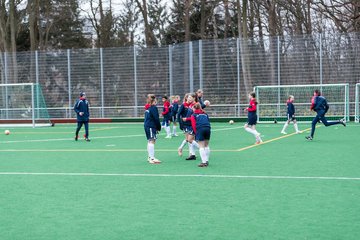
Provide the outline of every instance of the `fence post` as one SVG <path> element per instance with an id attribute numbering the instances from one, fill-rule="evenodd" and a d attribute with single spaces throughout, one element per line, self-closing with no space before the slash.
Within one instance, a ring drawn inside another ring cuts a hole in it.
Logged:
<path id="1" fill-rule="evenodd" d="M 174 95 L 173 90 L 173 77 L 172 60 L 172 45 L 169 45 L 168 49 L 169 59 L 169 88 L 170 96 Z"/>
<path id="2" fill-rule="evenodd" d="M 138 106 L 137 93 L 138 95 L 137 88 L 137 71 L 136 54 L 136 48 L 135 44 L 133 48 L 134 62 L 134 97 L 135 97 L 134 101 L 135 107 L 134 111 L 135 113 L 135 117 L 138 117 Z"/>
<path id="3" fill-rule="evenodd" d="M 38 52 L 36 49 L 35 54 L 35 70 L 36 86 L 37 86 L 36 91 L 36 105 L 37 113 L 37 117 L 40 117 L 39 100 L 39 71 Z M 34 112 L 34 109 L 33 110 Z"/>
<path id="4" fill-rule="evenodd" d="M 202 40 L 199 40 L 199 88 L 202 89 L 203 89 L 203 65 L 202 58 L 203 60 L 202 56 L 203 54 L 202 45 Z"/>
<path id="5" fill-rule="evenodd" d="M 281 75 L 280 70 L 281 72 L 280 65 L 280 46 L 281 48 L 280 43 L 280 36 L 277 36 L 278 48 L 278 86 L 282 85 L 281 84 Z M 280 109 L 281 97 L 280 88 L 279 86 L 278 93 L 278 106 L 277 108 L 278 112 L 277 116 L 280 116 Z"/>
<path id="6" fill-rule="evenodd" d="M 323 62 L 322 57 L 322 32 L 320 35 L 320 85 L 324 84 L 323 83 L 323 64 L 322 60 Z M 322 92 L 322 89 L 321 90 Z"/>
<path id="7" fill-rule="evenodd" d="M 237 99 L 238 109 L 237 113 L 239 118 L 241 113 L 241 109 L 240 105 L 241 103 L 240 86 L 240 73 L 241 75 L 240 68 L 240 38 L 237 38 Z"/>
<path id="8" fill-rule="evenodd" d="M 100 48 L 100 75 L 101 91 L 101 117 L 104 118 L 104 78 L 103 61 L 103 48 Z"/>
<path id="9" fill-rule="evenodd" d="M 4 52 L 4 70 L 5 84 L 8 84 L 8 71 L 7 56 L 7 52 Z M 6 119 L 10 118 L 9 117 L 8 108 L 9 103 L 8 96 L 8 87 L 5 87 L 5 104 L 6 112 L 5 110 Z"/>
<path id="10" fill-rule="evenodd" d="M 67 68 L 68 72 L 67 70 L 68 78 L 68 96 L 69 106 L 68 117 L 71 118 L 72 103 L 71 94 L 71 62 L 70 53 L 70 49 L 67 49 L 67 61 L 68 65 Z"/>
<path id="11" fill-rule="evenodd" d="M 189 75 L 190 80 L 189 78 L 190 84 L 190 92 L 194 92 L 194 81 L 193 76 L 194 78 L 193 60 L 193 47 L 192 42 L 189 42 L 189 73 L 190 77 Z"/>

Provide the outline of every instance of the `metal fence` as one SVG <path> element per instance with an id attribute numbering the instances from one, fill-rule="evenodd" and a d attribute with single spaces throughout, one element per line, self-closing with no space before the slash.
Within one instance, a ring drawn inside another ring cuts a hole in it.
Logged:
<path id="1" fill-rule="evenodd" d="M 211 101 L 212 107 L 207 110 L 211 116 L 224 117 L 245 115 L 241 110 L 247 103 L 247 93 L 258 85 L 283 85 L 349 83 L 350 89 L 350 114 L 354 115 L 355 85 L 360 80 L 360 34 L 348 34 L 293 36 L 268 38 L 242 39 L 204 40 L 161 47 L 132 47 L 97 49 L 75 49 L 31 52 L 1 53 L 0 62 L 1 83 L 40 83 L 51 118 L 71 118 L 75 116 L 72 109 L 80 91 L 86 92 L 91 105 L 91 117 L 98 118 L 142 117 L 146 94 L 155 93 L 160 99 L 162 95 L 183 95 L 188 92 L 192 92 L 200 88 L 204 90 L 204 98 Z M 1 98 L 7 97 L 1 92 Z"/>

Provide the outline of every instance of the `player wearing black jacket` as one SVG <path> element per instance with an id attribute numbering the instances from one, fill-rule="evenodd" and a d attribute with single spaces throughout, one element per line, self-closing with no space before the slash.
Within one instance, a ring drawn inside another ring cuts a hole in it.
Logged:
<path id="1" fill-rule="evenodd" d="M 160 122 L 158 110 L 156 106 L 157 103 L 155 95 L 151 94 L 148 95 L 147 104 L 145 105 L 144 124 L 144 128 L 145 132 L 148 142 L 147 148 L 148 154 L 148 162 L 151 164 L 156 164 L 161 163 L 161 161 L 155 158 L 155 144 L 157 137 L 157 133 L 162 130 L 161 129 L 161 124 Z"/>
<path id="2" fill-rule="evenodd" d="M 346 123 L 343 119 L 336 121 L 334 121 L 328 122 L 325 116 L 329 108 L 329 106 L 325 97 L 321 96 L 321 92 L 319 90 L 315 90 L 314 93 L 312 100 L 312 104 L 310 109 L 316 112 L 317 114 L 314 118 L 312 122 L 312 127 L 310 136 L 304 137 L 309 140 L 313 140 L 315 131 L 316 124 L 321 120 L 322 123 L 327 127 L 332 125 L 341 124 L 346 127 Z"/>
<path id="3" fill-rule="evenodd" d="M 83 124 L 85 127 L 85 134 L 84 136 L 86 141 L 90 142 L 89 135 L 89 115 L 90 117 L 89 108 L 89 103 L 86 99 L 86 95 L 85 92 L 81 92 L 80 95 L 79 100 L 78 98 L 74 106 L 74 111 L 76 112 L 77 118 L 77 125 L 75 137 L 75 141 L 77 141 L 79 132 Z"/>

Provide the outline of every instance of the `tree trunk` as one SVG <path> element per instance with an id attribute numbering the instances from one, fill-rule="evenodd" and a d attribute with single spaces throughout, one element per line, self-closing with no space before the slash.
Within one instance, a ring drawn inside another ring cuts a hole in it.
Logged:
<path id="1" fill-rule="evenodd" d="M 9 5 L 10 3 L 10 35 L 11 35 L 10 39 L 12 56 L 13 78 L 13 82 L 16 83 L 18 82 L 18 73 L 16 53 L 17 47 L 16 42 L 16 38 L 17 28 L 15 16 L 16 12 L 15 0 L 10 0 Z"/>
<path id="2" fill-rule="evenodd" d="M 185 0 L 185 14 L 184 18 L 185 34 L 185 42 L 187 42 L 191 41 L 190 28 L 190 8 L 192 1 L 193 0 Z"/>
<path id="3" fill-rule="evenodd" d="M 200 37 L 201 39 L 205 39 L 206 38 L 205 35 L 206 22 L 207 18 L 206 13 L 206 0 L 201 0 L 201 14 L 200 31 Z"/>
<path id="4" fill-rule="evenodd" d="M 145 38 L 146 44 L 147 46 L 151 46 L 156 44 L 156 40 L 153 32 L 150 25 L 149 26 L 148 15 L 147 4 L 146 0 L 142 0 L 142 4 L 138 1 L 140 0 L 136 0 L 136 2 L 140 11 L 142 14 L 144 22 L 145 32 Z"/>
<path id="5" fill-rule="evenodd" d="M 277 59 L 277 39 L 276 37 L 277 33 L 276 28 L 277 30 L 277 25 L 276 4 L 276 0 L 268 0 L 267 3 L 268 19 L 269 23 L 269 27 L 270 39 L 269 37 L 270 45 L 270 50 L 269 48 L 270 54 L 270 80 L 269 85 L 276 85 L 277 83 L 277 77 L 276 79 L 277 73 L 277 63 L 276 65 Z"/>
<path id="6" fill-rule="evenodd" d="M 250 51 L 248 45 L 248 38 L 247 17 L 247 10 L 248 0 L 242 0 L 242 8 L 241 10 L 240 0 L 237 0 L 238 16 L 239 37 L 240 45 L 240 51 L 241 65 L 243 73 L 243 77 L 244 85 L 246 93 L 250 92 L 253 88 L 253 84 L 251 76 L 250 67 L 251 62 L 250 59 Z"/>

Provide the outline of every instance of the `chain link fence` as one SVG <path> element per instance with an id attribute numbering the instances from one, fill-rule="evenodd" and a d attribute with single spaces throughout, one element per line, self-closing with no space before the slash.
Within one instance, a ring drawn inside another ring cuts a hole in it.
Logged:
<path id="1" fill-rule="evenodd" d="M 222 117 L 240 117 L 245 116 L 242 110 L 248 103 L 247 95 L 256 85 L 284 85 L 350 83 L 350 114 L 354 115 L 355 85 L 360 80 L 360 33 L 351 34 L 317 35 L 245 39 L 204 40 L 161 47 L 132 47 L 97 49 L 75 49 L 31 52 L 1 53 L 0 60 L 0 69 L 1 83 L 40 83 L 51 118 L 74 118 L 73 104 L 81 91 L 85 91 L 91 106 L 91 114 L 93 118 L 123 118 L 142 117 L 146 94 L 155 93 L 160 99 L 164 95 L 178 95 L 182 98 L 185 93 L 195 91 L 200 88 L 204 90 L 204 98 L 211 101 L 212 107 L 207 110 L 211 116 Z M 1 98 L 6 98 L 5 93 L 0 93 Z M 26 102 L 23 109 L 27 109 Z"/>

